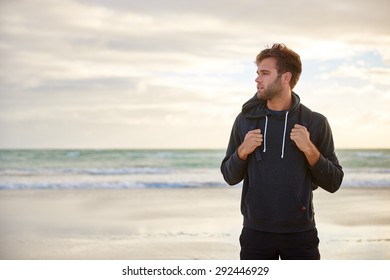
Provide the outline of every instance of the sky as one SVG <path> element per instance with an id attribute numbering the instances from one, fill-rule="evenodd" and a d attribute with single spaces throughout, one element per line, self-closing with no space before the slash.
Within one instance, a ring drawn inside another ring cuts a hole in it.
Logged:
<path id="1" fill-rule="evenodd" d="M 390 148 L 390 7 L 390 0 L 358 0 L 316 1 L 311 0 L 279 1 L 247 0 L 234 1 L 210 0 L 139 1 L 101 0 L 0 0 L 0 148 L 146 148 L 226 148 L 232 125 L 244 102 L 256 93 L 256 54 L 275 43 L 283 43 L 301 55 L 303 67 L 302 75 L 294 90 L 300 97 L 303 104 L 326 116 L 332 128 L 336 148 Z"/>

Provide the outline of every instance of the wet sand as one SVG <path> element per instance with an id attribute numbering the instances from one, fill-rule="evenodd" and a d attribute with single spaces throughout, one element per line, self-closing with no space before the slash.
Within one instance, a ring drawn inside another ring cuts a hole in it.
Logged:
<path id="1" fill-rule="evenodd" d="M 241 230 L 242 220 L 239 208 L 241 188 L 221 188 L 145 189 L 111 190 L 0 190 L 0 259 L 37 259 L 50 260 L 55 259 L 142 260 L 146 259 L 171 260 L 200 259 L 204 260 L 221 259 L 239 259 L 239 249 L 238 238 Z M 371 260 L 390 259 L 390 188 L 342 188 L 333 195 L 319 189 L 314 192 L 314 201 L 317 225 L 320 237 L 320 248 L 322 259 L 345 260 Z"/>

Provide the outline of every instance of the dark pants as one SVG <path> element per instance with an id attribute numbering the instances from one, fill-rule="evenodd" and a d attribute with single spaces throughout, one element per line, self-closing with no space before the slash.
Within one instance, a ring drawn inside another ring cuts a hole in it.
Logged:
<path id="1" fill-rule="evenodd" d="M 257 231 L 244 227 L 241 234 L 240 239 L 241 250 L 240 255 L 240 260 L 275 260 L 279 259 L 286 260 L 320 260 L 320 255 L 318 247 L 319 241 L 317 229 L 313 229 L 308 231 L 296 233 L 272 233 Z"/>

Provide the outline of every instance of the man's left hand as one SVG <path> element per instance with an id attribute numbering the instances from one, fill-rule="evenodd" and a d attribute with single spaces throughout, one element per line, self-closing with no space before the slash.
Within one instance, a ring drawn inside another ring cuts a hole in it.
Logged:
<path id="1" fill-rule="evenodd" d="M 297 124 L 296 123 L 294 127 L 291 131 L 290 136 L 291 140 L 293 140 L 297 146 L 305 155 L 307 159 L 310 166 L 314 166 L 320 157 L 320 153 L 313 143 L 311 142 L 310 138 L 310 134 L 308 130 L 304 126 Z"/>

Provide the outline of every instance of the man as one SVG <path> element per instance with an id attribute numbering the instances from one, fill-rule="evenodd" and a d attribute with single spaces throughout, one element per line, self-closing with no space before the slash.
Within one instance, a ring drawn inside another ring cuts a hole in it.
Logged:
<path id="1" fill-rule="evenodd" d="M 316 229 L 312 199 L 312 191 L 319 186 L 332 193 L 339 189 L 344 175 L 335 153 L 331 129 L 324 115 L 313 112 L 301 104 L 299 96 L 292 91 L 299 79 L 302 67 L 299 55 L 282 44 L 275 44 L 270 48 L 264 50 L 256 57 L 257 73 L 257 94 L 245 103 L 233 126 L 226 154 L 221 165 L 221 171 L 226 182 L 232 186 L 244 180 L 241 201 L 241 209 L 244 219 L 240 240 L 241 250 L 240 259 L 320 259 L 318 234 Z"/>

